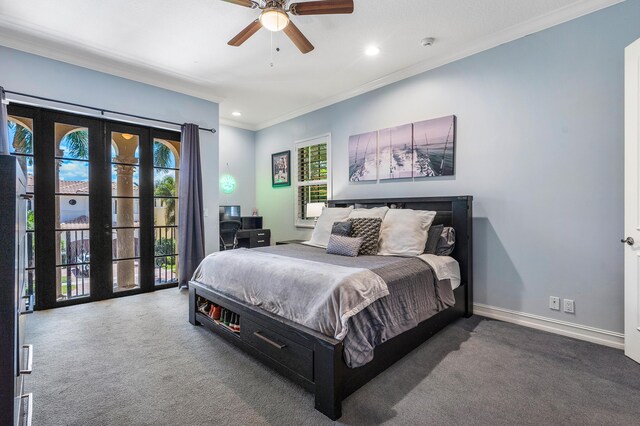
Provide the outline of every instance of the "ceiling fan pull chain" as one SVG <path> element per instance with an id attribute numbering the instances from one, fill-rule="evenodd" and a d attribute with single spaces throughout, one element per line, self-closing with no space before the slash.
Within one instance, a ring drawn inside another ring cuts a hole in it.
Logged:
<path id="1" fill-rule="evenodd" d="M 272 68 L 274 67 L 274 63 L 273 46 L 273 32 L 271 32 L 270 35 L 270 67 Z"/>

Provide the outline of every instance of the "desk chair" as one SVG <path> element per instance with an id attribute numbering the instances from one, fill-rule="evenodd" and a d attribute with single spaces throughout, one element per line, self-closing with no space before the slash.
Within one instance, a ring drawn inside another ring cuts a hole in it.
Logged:
<path id="1" fill-rule="evenodd" d="M 235 249 L 237 246 L 237 240 L 236 236 L 237 232 L 241 227 L 241 222 L 234 220 L 225 220 L 219 222 L 220 236 L 220 250 L 224 250 Z"/>

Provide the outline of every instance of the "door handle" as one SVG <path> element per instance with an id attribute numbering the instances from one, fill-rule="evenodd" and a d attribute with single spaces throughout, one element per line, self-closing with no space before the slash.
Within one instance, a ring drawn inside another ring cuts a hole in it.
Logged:
<path id="1" fill-rule="evenodd" d="M 630 246 L 633 246 L 635 242 L 633 238 L 632 237 L 628 237 L 625 239 L 621 239 L 621 243 L 625 243 Z"/>

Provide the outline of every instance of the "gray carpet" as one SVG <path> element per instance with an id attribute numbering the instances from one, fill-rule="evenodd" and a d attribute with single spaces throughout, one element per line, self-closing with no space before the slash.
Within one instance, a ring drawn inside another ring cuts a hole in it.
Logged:
<path id="1" fill-rule="evenodd" d="M 35 345 L 34 374 L 25 381 L 28 390 L 34 392 L 34 425 L 317 425 L 332 423 L 313 408 L 313 397 L 203 328 L 191 326 L 187 321 L 187 294 L 171 290 L 36 313 L 29 318 L 28 339 Z M 474 317 L 451 325 L 344 401 L 341 422 L 347 424 L 465 425 L 552 424 L 599 425 L 638 425 L 640 420 L 640 365 L 624 357 L 621 351 L 496 321 Z"/>

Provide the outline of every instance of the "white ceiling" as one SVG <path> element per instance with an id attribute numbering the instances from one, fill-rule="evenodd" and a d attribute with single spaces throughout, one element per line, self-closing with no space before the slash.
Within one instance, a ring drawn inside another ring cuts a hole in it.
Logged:
<path id="1" fill-rule="evenodd" d="M 273 44 L 282 50 L 274 55 L 274 66 L 270 67 L 272 33 L 262 29 L 238 49 L 225 43 L 258 16 L 258 11 L 215 0 L 120 0 L 98 1 L 76 0 L 0 0 L 0 44 L 63 61 L 219 102 L 221 121 L 251 129 L 259 129 L 367 91 L 608 6 L 622 0 L 355 0 L 355 12 L 351 15 L 292 17 L 296 24 L 317 48 L 312 52 L 303 56 L 282 33 L 273 33 Z M 364 48 L 372 44 L 379 46 L 382 52 L 376 57 L 365 57 Z M 433 47 L 421 47 L 420 40 L 425 37 L 436 37 Z M 242 111 L 242 118 L 231 117 L 232 111 Z"/>

